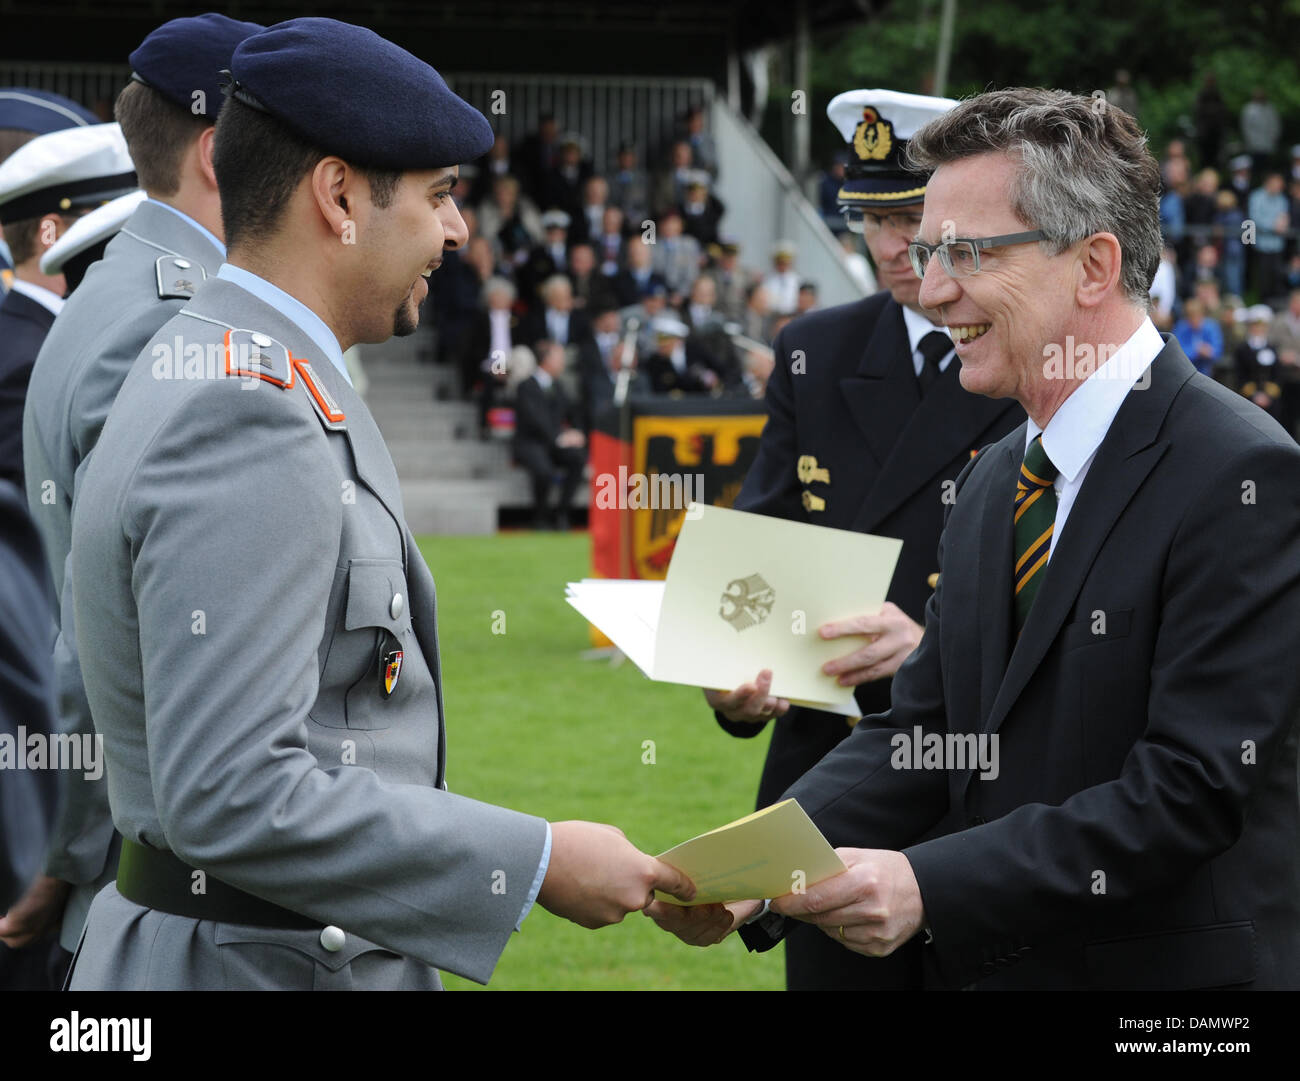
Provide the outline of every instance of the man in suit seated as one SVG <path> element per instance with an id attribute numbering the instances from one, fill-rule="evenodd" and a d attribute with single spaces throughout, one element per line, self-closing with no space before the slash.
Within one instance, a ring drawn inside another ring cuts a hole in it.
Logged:
<path id="1" fill-rule="evenodd" d="M 565 346 L 544 338 L 535 345 L 539 365 L 535 372 L 519 384 L 515 406 L 516 424 L 513 449 L 516 462 L 530 473 L 534 495 L 534 518 L 537 528 L 568 528 L 571 503 L 582 477 L 586 456 L 582 417 L 560 382 L 566 366 Z M 560 479 L 559 502 L 553 509 L 550 500 L 557 475 Z"/>
<path id="2" fill-rule="evenodd" d="M 1196 371 L 1174 339 L 1161 337 L 1148 316 L 1148 294 L 1160 251 L 1157 165 L 1131 116 L 1064 91 L 1017 89 L 979 94 L 919 131 L 907 151 L 917 168 L 932 169 L 918 240 L 909 245 L 923 307 L 940 312 L 956 343 L 964 388 L 990 397 L 1016 397 L 1029 420 L 972 460 L 954 484 L 921 643 L 894 676 L 890 711 L 869 719 L 789 790 L 840 853 L 849 870 L 795 895 L 726 907 L 653 909 L 658 921 L 698 943 L 719 939 L 737 922 L 752 949 L 773 944 L 790 916 L 815 925 L 847 949 L 879 957 L 922 935 L 928 985 L 990 989 L 1300 988 L 1300 801 L 1297 789 L 1297 712 L 1300 696 L 1300 447 L 1264 412 Z"/>
<path id="3" fill-rule="evenodd" d="M 562 274 L 554 274 L 542 283 L 540 291 L 541 304 L 534 307 L 524 319 L 520 332 L 522 341 L 536 350 L 536 343 L 545 338 L 556 341 L 563 346 L 580 346 L 589 339 L 591 334 L 590 321 L 585 313 L 575 309 L 573 287 L 568 277 Z"/>

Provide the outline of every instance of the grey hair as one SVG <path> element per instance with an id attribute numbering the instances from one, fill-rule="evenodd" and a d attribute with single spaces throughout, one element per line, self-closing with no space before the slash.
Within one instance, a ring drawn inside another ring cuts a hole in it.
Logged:
<path id="1" fill-rule="evenodd" d="M 485 303 L 493 295 L 497 293 L 507 294 L 512 302 L 516 299 L 517 291 L 514 285 L 504 277 L 495 276 L 488 279 L 483 286 L 482 296 Z"/>
<path id="2" fill-rule="evenodd" d="M 907 144 L 908 166 L 925 174 L 946 163 L 989 152 L 1006 152 L 1021 163 L 1010 194 L 1013 212 L 1025 223 L 1046 233 L 1046 249 L 1054 255 L 1094 233 L 1112 233 L 1121 247 L 1120 287 L 1131 302 L 1147 309 L 1150 287 L 1161 258 L 1162 240 L 1159 223 L 1160 172 L 1143 133 L 1131 115 L 1109 104 L 1100 93 L 1091 97 L 1041 88 L 1016 88 L 985 93 L 968 99 L 922 128 Z"/>

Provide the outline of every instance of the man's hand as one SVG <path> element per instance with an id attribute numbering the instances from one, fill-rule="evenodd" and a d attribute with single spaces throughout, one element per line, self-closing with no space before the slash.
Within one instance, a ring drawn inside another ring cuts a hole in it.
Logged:
<path id="1" fill-rule="evenodd" d="M 662 929 L 676 936 L 688 945 L 706 947 L 719 943 L 756 913 L 763 906 L 761 901 L 741 901 L 725 905 L 715 904 L 685 907 L 657 900 L 642 911 Z"/>
<path id="2" fill-rule="evenodd" d="M 773 911 L 814 924 L 852 951 L 871 956 L 886 956 L 915 935 L 924 925 L 924 910 L 919 888 L 909 861 L 901 852 L 845 848 L 836 850 L 848 868 L 845 872 L 810 888 L 802 894 L 788 894 L 771 902 Z"/>
<path id="3" fill-rule="evenodd" d="M 642 910 L 652 901 L 655 888 L 684 900 L 692 899 L 696 887 L 682 872 L 634 848 L 617 827 L 581 821 L 552 823 L 552 845 L 548 868 L 537 899 L 550 912 L 592 929 L 620 922 L 628 912 Z"/>
<path id="4" fill-rule="evenodd" d="M 920 642 L 924 630 L 891 602 L 886 602 L 877 614 L 861 616 L 822 625 L 818 630 L 823 639 L 867 635 L 867 642 L 853 652 L 825 663 L 821 668 L 825 674 L 839 677 L 837 681 L 841 686 L 852 687 L 893 675 Z"/>
<path id="5" fill-rule="evenodd" d="M 721 714 L 729 721 L 737 723 L 746 722 L 760 724 L 785 714 L 790 708 L 789 700 L 770 696 L 772 673 L 770 669 L 763 669 L 753 683 L 745 683 L 730 692 L 705 689 L 704 694 L 710 707 Z"/>
<path id="6" fill-rule="evenodd" d="M 555 441 L 557 446 L 564 448 L 580 448 L 585 445 L 585 437 L 581 431 L 577 429 L 566 429 L 558 434 Z"/>
<path id="7" fill-rule="evenodd" d="M 71 883 L 42 875 L 37 878 L 22 897 L 18 899 L 0 919 L 0 942 L 13 949 L 23 948 L 43 938 L 58 926 L 63 914 L 71 887 Z"/>

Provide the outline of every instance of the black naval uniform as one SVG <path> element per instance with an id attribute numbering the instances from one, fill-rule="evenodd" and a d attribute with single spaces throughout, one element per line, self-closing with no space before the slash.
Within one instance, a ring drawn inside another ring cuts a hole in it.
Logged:
<path id="1" fill-rule="evenodd" d="M 955 356 L 922 397 L 901 306 L 885 291 L 862 300 L 804 315 L 785 327 L 775 341 L 776 364 L 766 392 L 770 412 L 756 461 L 747 476 L 735 508 L 814 524 L 898 538 L 904 542 L 887 598 L 919 624 L 931 592 L 947 491 L 974 451 L 1001 438 L 1024 421 L 1024 411 L 1011 399 L 991 399 L 964 392 L 959 383 L 960 360 Z M 795 923 L 786 940 L 787 984 L 791 990 L 920 989 L 921 983 L 919 937 L 886 958 L 868 958 L 850 951 L 811 924 Z M 760 783 L 758 807 L 769 805 L 852 731 L 845 717 L 795 706 L 776 725 Z M 865 717 L 888 710 L 891 679 L 859 685 L 855 694 Z M 732 735 L 752 738 L 765 726 L 730 722 L 718 715 L 719 724 Z"/>
<path id="2" fill-rule="evenodd" d="M 10 290 L 0 304 L 0 478 L 13 482 L 21 491 L 24 486 L 22 442 L 23 413 L 27 389 L 35 359 L 55 317 L 54 313 L 37 301 L 15 290 Z"/>

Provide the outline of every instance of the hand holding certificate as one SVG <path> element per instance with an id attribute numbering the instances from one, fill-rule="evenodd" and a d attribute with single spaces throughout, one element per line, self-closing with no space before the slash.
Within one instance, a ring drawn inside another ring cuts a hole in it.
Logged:
<path id="1" fill-rule="evenodd" d="M 817 627 L 882 607 L 901 547 L 901 541 L 715 507 L 694 505 L 683 524 L 665 582 L 586 580 L 568 585 L 568 602 L 603 632 L 651 679 L 726 690 L 746 683 L 758 669 L 772 669 L 771 694 L 801 704 L 854 717 L 859 713 L 852 691 L 821 670 L 824 664 L 843 655 L 844 643 L 819 637 Z"/>
<path id="2" fill-rule="evenodd" d="M 693 946 L 714 945 L 760 908 L 758 899 L 801 894 L 805 889 L 841 874 L 846 866 L 795 800 L 785 800 L 669 849 L 658 857 L 659 861 L 682 872 L 696 883 L 697 891 L 692 901 L 683 903 L 660 893 L 645 912 L 661 927 Z"/>

